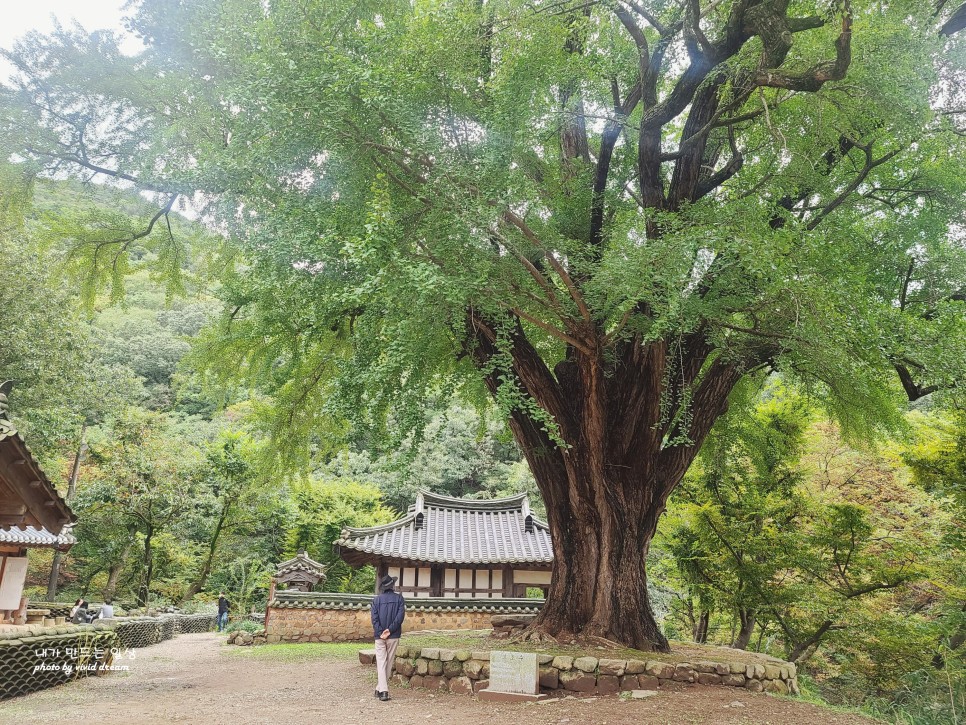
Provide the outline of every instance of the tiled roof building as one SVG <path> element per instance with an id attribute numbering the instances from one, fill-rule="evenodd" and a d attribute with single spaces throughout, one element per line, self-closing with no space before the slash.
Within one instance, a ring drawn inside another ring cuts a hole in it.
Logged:
<path id="1" fill-rule="evenodd" d="M 30 452 L 25 443 L 7 416 L 7 398 L 4 391 L 0 389 L 0 622 L 20 619 L 23 613 L 22 594 L 27 568 L 27 548 L 48 547 L 66 551 L 76 542 L 69 529 L 76 519 Z"/>
<path id="2" fill-rule="evenodd" d="M 398 590 L 418 597 L 496 598 L 525 596 L 528 586 L 544 589 L 548 586 L 553 555 L 548 526 L 532 514 L 526 494 L 491 500 L 477 500 L 454 498 L 421 490 L 406 516 L 393 523 L 377 527 L 344 529 L 336 545 L 341 557 L 351 565 L 374 564 L 377 569 L 377 581 L 386 573 L 398 577 Z"/>
<path id="3" fill-rule="evenodd" d="M 289 589 L 306 592 L 310 592 L 316 584 L 320 581 L 324 584 L 326 577 L 324 565 L 310 558 L 304 550 L 299 550 L 295 557 L 278 564 L 274 581 Z"/>

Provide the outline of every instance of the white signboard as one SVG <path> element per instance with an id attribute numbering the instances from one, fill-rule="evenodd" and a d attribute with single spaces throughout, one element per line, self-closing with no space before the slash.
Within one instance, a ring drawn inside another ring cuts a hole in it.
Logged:
<path id="1" fill-rule="evenodd" d="M 533 653 L 527 653 L 492 651 L 490 655 L 490 673 L 488 690 L 493 691 L 514 693 L 539 694 L 539 672 L 537 655 Z"/>

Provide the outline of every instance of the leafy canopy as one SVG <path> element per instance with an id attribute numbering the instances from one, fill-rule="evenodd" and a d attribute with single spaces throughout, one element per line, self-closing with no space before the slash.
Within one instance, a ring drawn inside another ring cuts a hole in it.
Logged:
<path id="1" fill-rule="evenodd" d="M 227 317 L 205 340 L 205 354 L 226 380 L 246 379 L 274 397 L 274 430 L 303 451 L 310 430 L 337 435 L 332 418 L 379 424 L 388 412 L 416 426 L 427 393 L 457 389 L 480 395 L 479 373 L 470 363 L 475 327 L 481 319 L 494 328 L 496 352 L 476 365 L 500 381 L 496 397 L 504 410 L 521 409 L 567 444 L 567 432 L 508 376 L 511 340 L 521 329 L 550 367 L 570 352 L 599 353 L 607 366 L 627 339 L 666 340 L 670 359 L 696 333 L 716 351 L 709 359 L 769 365 L 805 382 L 853 432 L 869 435 L 894 423 L 894 369 L 898 360 L 925 386 L 947 384 L 961 375 L 963 253 L 953 226 L 962 222 L 962 143 L 941 111 L 958 102 L 956 40 L 941 40 L 930 8 L 919 2 L 787 2 L 671 3 L 388 2 L 211 0 L 181 4 L 143 0 L 130 22 L 148 46 L 138 58 L 123 57 L 111 35 L 60 30 L 49 38 L 29 37 L 9 56 L 21 73 L 0 99 L 0 137 L 5 145 L 48 169 L 106 176 L 156 193 L 166 211 L 179 198 L 193 197 L 233 245 L 223 290 Z M 661 416 L 668 445 L 691 440 L 691 382 L 671 366 Z M 696 143 L 703 149 L 695 183 L 678 183 Z M 108 243 L 106 259 L 124 262 L 130 233 Z M 713 95 L 715 112 L 705 122 L 688 114 Z M 649 53 L 651 78 L 640 70 Z"/>

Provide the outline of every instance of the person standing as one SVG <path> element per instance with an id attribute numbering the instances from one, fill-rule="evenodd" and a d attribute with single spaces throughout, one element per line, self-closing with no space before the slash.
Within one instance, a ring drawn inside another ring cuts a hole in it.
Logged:
<path id="1" fill-rule="evenodd" d="M 227 626 L 230 607 L 230 603 L 223 593 L 224 592 L 219 592 L 218 604 L 217 631 L 222 632 Z"/>
<path id="2" fill-rule="evenodd" d="M 395 591 L 396 577 L 386 575 L 380 582 L 381 593 L 373 599 L 371 607 L 371 618 L 374 632 L 377 672 L 377 687 L 374 695 L 382 701 L 390 701 L 388 684 L 395 658 L 395 653 L 401 634 L 401 629 L 405 616 L 405 603 L 403 597 Z"/>

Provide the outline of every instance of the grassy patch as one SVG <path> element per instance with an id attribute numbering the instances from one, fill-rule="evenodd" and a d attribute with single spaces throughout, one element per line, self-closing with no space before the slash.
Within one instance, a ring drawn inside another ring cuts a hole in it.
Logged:
<path id="1" fill-rule="evenodd" d="M 672 663 L 702 661 L 762 662 L 761 656 L 754 653 L 689 643 L 672 642 L 672 652 L 668 654 L 641 651 L 617 646 L 575 645 L 527 642 L 516 642 L 488 637 L 489 629 L 476 632 L 422 632 L 403 635 L 399 645 L 413 649 L 430 648 L 476 651 L 502 650 L 577 657 L 588 656 L 617 659 L 658 660 Z M 350 643 L 293 643 L 262 645 L 251 647 L 229 647 L 225 650 L 232 656 L 248 656 L 261 660 L 290 661 L 307 661 L 324 658 L 354 659 L 359 649 L 372 649 L 372 642 Z"/>
<path id="2" fill-rule="evenodd" d="M 876 717 L 862 708 L 829 703 L 823 698 L 814 682 L 809 676 L 799 674 L 798 679 L 801 694 L 797 696 L 785 695 L 771 695 L 789 701 L 798 703 L 805 702 L 839 714 L 859 716 L 869 719 Z"/>
<path id="3" fill-rule="evenodd" d="M 287 643 L 285 644 L 271 644 L 255 646 L 227 646 L 224 651 L 228 656 L 247 657 L 261 661 L 300 662 L 322 659 L 338 659 L 351 660 L 356 658 L 358 650 L 366 648 L 366 644 L 354 643 Z"/>

